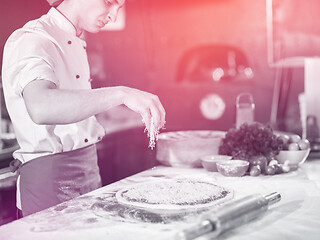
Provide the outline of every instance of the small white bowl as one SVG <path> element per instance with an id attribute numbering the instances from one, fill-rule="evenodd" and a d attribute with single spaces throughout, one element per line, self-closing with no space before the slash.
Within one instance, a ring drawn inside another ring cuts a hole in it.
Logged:
<path id="1" fill-rule="evenodd" d="M 310 147 L 309 149 L 303 150 L 281 150 L 277 156 L 275 156 L 276 160 L 281 164 L 283 164 L 287 161 L 289 165 L 294 166 L 299 166 L 305 162 L 310 152 Z"/>
<path id="2" fill-rule="evenodd" d="M 249 163 L 248 161 L 240 160 L 227 160 L 229 161 L 221 162 L 217 162 L 217 166 L 218 172 L 225 176 L 230 177 L 240 177 L 244 175 L 247 171 L 249 167 Z"/>
<path id="3" fill-rule="evenodd" d="M 232 156 L 222 155 L 208 155 L 200 158 L 201 159 L 201 163 L 204 168 L 208 171 L 213 172 L 218 172 L 216 163 L 219 162 L 224 162 L 230 160 L 231 160 Z"/>
<path id="4" fill-rule="evenodd" d="M 16 138 L 14 133 L 12 132 L 8 133 L 0 133 L 0 138 L 4 145 L 4 147 L 8 147 L 13 145 L 16 144 Z"/>

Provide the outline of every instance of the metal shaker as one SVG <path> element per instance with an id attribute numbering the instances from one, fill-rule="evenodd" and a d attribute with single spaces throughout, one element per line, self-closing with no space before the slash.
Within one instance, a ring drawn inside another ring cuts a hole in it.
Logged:
<path id="1" fill-rule="evenodd" d="M 237 96 L 236 101 L 236 128 L 239 128 L 244 122 L 250 123 L 254 122 L 254 115 L 255 105 L 253 99 L 252 94 L 248 93 L 241 93 Z"/>

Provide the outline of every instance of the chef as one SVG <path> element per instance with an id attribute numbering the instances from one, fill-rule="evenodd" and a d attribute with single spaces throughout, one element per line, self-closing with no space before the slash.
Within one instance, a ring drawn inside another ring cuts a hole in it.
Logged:
<path id="1" fill-rule="evenodd" d="M 18 168 L 19 175 L 17 183 L 17 204 L 19 216 L 26 216 L 101 187 L 101 181 L 97 161 L 97 156 L 95 144 L 103 138 L 105 131 L 97 121 L 95 115 L 111 108 L 122 104 L 141 115 L 149 131 L 161 129 L 165 121 L 165 111 L 157 96 L 135 89 L 122 86 L 91 89 L 91 82 L 86 50 L 86 43 L 83 38 L 85 31 L 92 33 L 97 33 L 109 22 L 116 22 L 117 15 L 126 0 L 47 0 L 52 7 L 47 13 L 38 19 L 30 21 L 23 27 L 17 30 L 9 37 L 4 48 L 3 61 L 3 85 L 6 104 L 20 148 L 12 154 L 15 160 L 11 166 Z"/>

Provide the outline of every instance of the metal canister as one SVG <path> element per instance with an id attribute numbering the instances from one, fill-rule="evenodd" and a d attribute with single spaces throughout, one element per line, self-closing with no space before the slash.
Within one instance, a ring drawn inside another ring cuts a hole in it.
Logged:
<path id="1" fill-rule="evenodd" d="M 250 123 L 254 122 L 254 114 L 255 106 L 252 95 L 251 93 L 241 93 L 237 96 L 236 101 L 236 128 L 240 127 L 244 122 Z"/>

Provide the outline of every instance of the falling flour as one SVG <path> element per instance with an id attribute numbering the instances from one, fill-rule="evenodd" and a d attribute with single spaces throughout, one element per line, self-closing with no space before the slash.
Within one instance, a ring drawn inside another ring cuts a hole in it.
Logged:
<path id="1" fill-rule="evenodd" d="M 148 128 L 146 126 L 144 132 L 147 132 L 147 136 L 149 137 L 149 146 L 147 146 L 153 150 L 155 147 L 157 139 L 158 141 L 158 137 L 160 130 L 160 128 L 155 128 L 153 117 L 151 117 L 150 124 L 150 130 L 146 129 Z M 142 122 L 146 125 L 146 121 L 143 119 L 142 118 Z"/>

